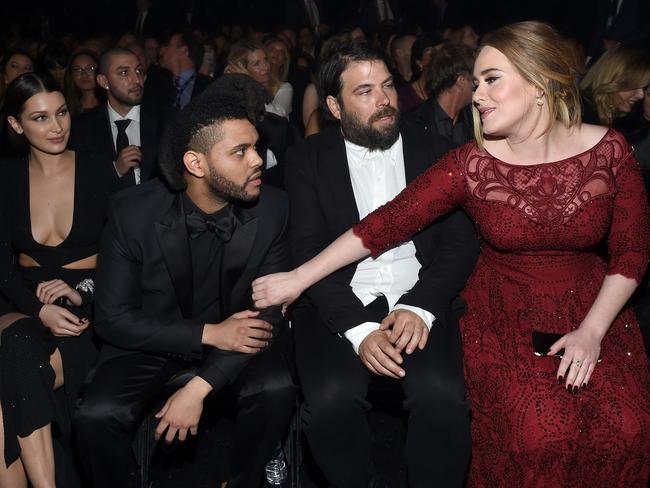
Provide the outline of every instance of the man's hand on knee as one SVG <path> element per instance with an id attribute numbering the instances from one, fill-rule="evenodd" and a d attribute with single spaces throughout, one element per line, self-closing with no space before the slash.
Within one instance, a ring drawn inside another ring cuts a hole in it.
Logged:
<path id="1" fill-rule="evenodd" d="M 399 352 L 393 346 L 389 340 L 389 333 L 384 330 L 378 330 L 370 333 L 362 342 L 359 347 L 359 356 L 366 367 L 373 373 L 394 378 L 401 378 L 405 376 L 405 372 L 400 366 L 403 360 Z"/>
<path id="2" fill-rule="evenodd" d="M 205 397 L 212 391 L 212 387 L 204 380 L 200 377 L 196 376 L 186 385 L 175 392 L 166 402 L 160 411 L 154 416 L 160 419 L 159 423 L 155 431 L 155 439 L 158 440 L 162 437 L 166 430 L 165 440 L 169 445 L 178 433 L 178 441 L 183 441 L 187 438 L 188 429 L 191 435 L 196 435 Z"/>
<path id="3" fill-rule="evenodd" d="M 389 336 L 390 343 L 394 345 L 395 349 L 400 353 L 405 350 L 407 354 L 411 354 L 418 347 L 421 351 L 425 347 L 429 334 L 429 330 L 427 326 L 420 316 L 410 310 L 398 309 L 390 313 L 382 322 L 380 326 L 380 330 L 390 331 Z"/>

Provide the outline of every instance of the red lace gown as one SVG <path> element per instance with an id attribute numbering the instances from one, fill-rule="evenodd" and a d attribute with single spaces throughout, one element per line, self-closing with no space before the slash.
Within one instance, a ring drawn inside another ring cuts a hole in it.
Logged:
<path id="1" fill-rule="evenodd" d="M 645 487 L 650 469 L 650 376 L 639 327 L 630 308 L 620 312 L 602 342 L 602 362 L 598 364 L 587 388 L 573 395 L 555 381 L 559 359 L 534 356 L 531 331 L 566 333 L 577 328 L 592 305 L 606 274 L 620 274 L 640 281 L 645 271 L 650 249 L 650 226 L 645 192 L 638 166 L 623 136 L 611 129 L 592 149 L 562 161 L 531 165 L 511 165 L 488 155 L 471 142 L 451 152 L 406 188 L 396 199 L 369 215 L 353 229 L 375 256 L 406 239 L 452 208 L 461 205 L 477 225 L 482 241 L 479 261 L 462 294 L 469 306 L 460 323 L 463 339 L 467 393 L 472 403 L 472 459 L 468 485 L 475 487 Z M 608 263 L 597 254 L 599 243 L 607 239 Z"/>

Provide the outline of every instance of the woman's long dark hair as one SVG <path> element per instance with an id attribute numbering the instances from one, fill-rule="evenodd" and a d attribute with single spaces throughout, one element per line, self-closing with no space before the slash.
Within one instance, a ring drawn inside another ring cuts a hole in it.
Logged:
<path id="1" fill-rule="evenodd" d="M 21 156 L 27 154 L 29 145 L 25 137 L 16 133 L 6 119 L 10 116 L 19 119 L 24 109 L 25 103 L 33 96 L 39 93 L 44 93 L 61 92 L 60 88 L 56 82 L 48 76 L 43 76 L 33 73 L 25 73 L 14 80 L 9 84 L 5 93 L 4 102 L 1 121 L 0 121 L 3 137 L 10 144 L 10 148 L 3 148 L 4 155 L 9 156 Z"/>
<path id="2" fill-rule="evenodd" d="M 72 74 L 72 65 L 75 59 L 82 55 L 90 57 L 94 62 L 97 67 L 99 67 L 99 60 L 93 51 L 87 50 L 81 50 L 75 52 L 70 58 L 66 69 L 64 87 L 64 93 L 71 116 L 81 112 L 81 92 L 75 83 Z M 97 83 L 94 92 L 96 97 L 100 104 L 106 100 L 104 90 L 102 90 Z"/>

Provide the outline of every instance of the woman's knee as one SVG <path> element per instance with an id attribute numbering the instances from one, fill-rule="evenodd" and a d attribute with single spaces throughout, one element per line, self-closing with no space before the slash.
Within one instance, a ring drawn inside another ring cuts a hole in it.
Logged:
<path id="1" fill-rule="evenodd" d="M 0 332 L 4 331 L 4 330 L 12 325 L 19 320 L 29 318 L 28 316 L 17 312 L 10 312 L 0 316 Z"/>
<path id="2" fill-rule="evenodd" d="M 15 314 L 8 314 L 3 317 L 5 321 L 4 328 L 0 327 L 2 331 L 1 336 L 0 343 L 5 350 L 11 350 L 16 347 L 23 347 L 33 341 L 33 336 L 38 334 L 43 326 L 40 321 L 31 317 L 23 316 L 15 317 L 15 320 L 7 319 L 7 315 L 17 315 Z"/>

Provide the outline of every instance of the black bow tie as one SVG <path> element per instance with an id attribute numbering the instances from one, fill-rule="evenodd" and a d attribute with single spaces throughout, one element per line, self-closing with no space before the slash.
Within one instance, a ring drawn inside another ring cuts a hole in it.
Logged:
<path id="1" fill-rule="evenodd" d="M 229 242 L 236 227 L 236 221 L 231 212 L 217 219 L 201 215 L 194 212 L 186 215 L 186 223 L 190 238 L 194 239 L 207 231 L 212 232 L 223 242 Z"/>

